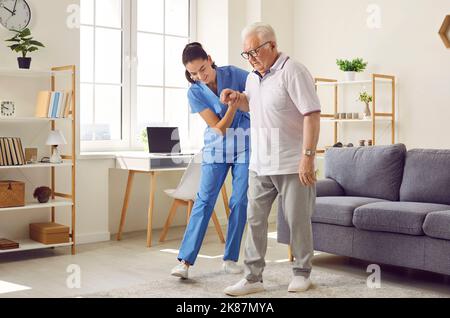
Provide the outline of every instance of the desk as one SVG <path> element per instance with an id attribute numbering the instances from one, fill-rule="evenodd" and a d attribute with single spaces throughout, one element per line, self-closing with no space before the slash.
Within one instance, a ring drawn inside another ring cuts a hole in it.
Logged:
<path id="1" fill-rule="evenodd" d="M 156 184 L 156 176 L 161 173 L 186 170 L 188 164 L 194 156 L 192 155 L 176 156 L 160 156 L 152 154 L 140 152 L 129 152 L 118 154 L 116 158 L 116 169 L 128 170 L 128 178 L 121 215 L 121 218 L 117 235 L 117 241 L 121 240 L 123 228 L 125 223 L 133 181 L 136 174 L 147 174 L 150 178 L 149 201 L 148 212 L 147 235 L 147 247 L 151 247 L 152 243 L 152 223 L 154 203 L 154 199 Z M 226 190 L 225 183 L 221 190 L 227 216 L 229 216 L 230 211 L 228 203 L 228 196 Z"/>

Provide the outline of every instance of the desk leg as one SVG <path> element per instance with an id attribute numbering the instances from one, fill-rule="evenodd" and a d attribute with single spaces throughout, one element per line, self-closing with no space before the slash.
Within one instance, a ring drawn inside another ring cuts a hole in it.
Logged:
<path id="1" fill-rule="evenodd" d="M 128 175 L 128 179 L 126 189 L 123 206 L 121 214 L 121 218 L 119 228 L 117 235 L 117 240 L 120 241 L 124 225 L 127 212 L 132 185 L 135 173 L 135 171 L 129 171 Z"/>
<path id="2" fill-rule="evenodd" d="M 293 262 L 294 261 L 294 257 L 292 253 L 292 249 L 290 244 L 288 247 L 288 254 L 289 262 Z"/>
<path id="3" fill-rule="evenodd" d="M 188 201 L 187 216 L 187 225 L 189 224 L 190 218 L 194 203 L 194 201 L 190 200 Z"/>
<path id="4" fill-rule="evenodd" d="M 156 183 L 156 173 L 154 172 L 150 172 L 150 193 L 149 200 L 148 215 L 147 236 L 147 247 L 151 247 L 152 243 L 152 222 L 154 203 L 154 199 Z"/>
<path id="5" fill-rule="evenodd" d="M 212 214 L 212 219 L 213 221 L 221 243 L 225 243 L 224 235 L 223 234 L 220 223 L 214 210 Z"/>
<path id="6" fill-rule="evenodd" d="M 227 218 L 229 218 L 230 213 L 230 209 L 229 205 L 227 192 L 225 183 L 224 183 L 221 190 L 226 214 Z"/>

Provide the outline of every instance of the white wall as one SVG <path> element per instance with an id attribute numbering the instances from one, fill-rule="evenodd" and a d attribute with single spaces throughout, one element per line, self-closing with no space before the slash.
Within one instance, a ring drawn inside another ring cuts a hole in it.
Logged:
<path id="1" fill-rule="evenodd" d="M 450 2 L 446 0 L 419 0 L 411 1 L 405 0 L 389 1 L 347 0 L 343 1 L 323 0 L 296 0 L 295 5 L 295 56 L 308 67 L 314 76 L 337 78 L 342 77 L 335 63 L 336 58 L 345 58 L 362 57 L 370 62 L 367 71 L 360 78 L 368 78 L 368 73 L 375 72 L 398 75 L 398 141 L 404 143 L 409 147 L 450 148 L 450 141 L 446 138 L 450 133 L 450 127 L 447 122 L 450 117 L 450 50 L 446 49 L 437 34 L 445 16 L 450 12 Z M 370 3 L 377 3 L 381 9 L 381 29 L 368 29 L 366 22 L 369 15 L 366 10 Z M 382 134 L 387 135 L 388 128 L 382 128 Z M 357 98 L 352 96 L 351 101 Z"/>

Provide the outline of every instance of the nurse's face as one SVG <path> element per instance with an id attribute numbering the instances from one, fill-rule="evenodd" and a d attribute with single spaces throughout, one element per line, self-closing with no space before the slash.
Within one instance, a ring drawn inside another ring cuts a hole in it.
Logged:
<path id="1" fill-rule="evenodd" d="M 190 62 L 186 64 L 186 70 L 190 73 L 191 77 L 194 81 L 199 81 L 207 85 L 215 83 L 216 79 L 216 75 L 215 71 L 212 67 L 213 63 L 211 58 L 209 55 L 208 59 L 198 59 Z"/>

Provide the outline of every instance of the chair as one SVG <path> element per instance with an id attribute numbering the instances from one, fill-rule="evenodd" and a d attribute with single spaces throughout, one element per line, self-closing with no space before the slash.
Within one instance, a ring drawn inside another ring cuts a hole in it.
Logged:
<path id="1" fill-rule="evenodd" d="M 183 175 L 177 188 L 165 190 L 166 194 L 174 199 L 173 203 L 169 211 L 169 213 L 159 240 L 160 242 L 164 242 L 169 228 L 172 223 L 179 206 L 187 206 L 187 222 L 188 224 L 193 207 L 194 201 L 200 185 L 201 170 L 202 152 L 194 156 Z M 212 219 L 221 242 L 225 244 L 225 241 L 223 233 L 215 211 L 212 214 Z"/>

